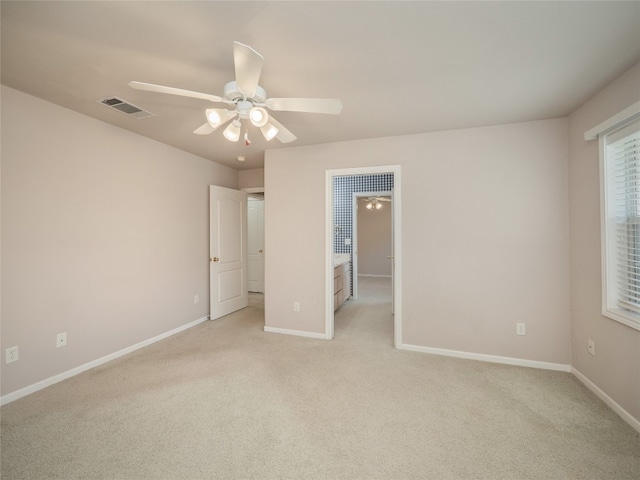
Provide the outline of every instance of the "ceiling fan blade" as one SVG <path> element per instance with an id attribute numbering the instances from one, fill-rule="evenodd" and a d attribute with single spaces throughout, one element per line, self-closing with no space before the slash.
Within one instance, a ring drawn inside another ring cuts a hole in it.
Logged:
<path id="1" fill-rule="evenodd" d="M 200 135 L 206 135 L 211 133 L 216 129 L 207 122 L 205 122 L 205 123 L 195 130 L 193 133 Z"/>
<path id="2" fill-rule="evenodd" d="M 269 122 L 279 129 L 277 135 L 276 133 L 276 138 L 283 143 L 289 143 L 294 141 L 298 138 L 270 115 Z"/>
<path id="3" fill-rule="evenodd" d="M 221 97 L 214 95 L 176 88 L 151 84 L 142 82 L 132 81 L 128 83 L 132 88 L 142 90 L 188 97 L 208 100 L 214 102 L 222 102 L 223 100 Z"/>
<path id="4" fill-rule="evenodd" d="M 336 114 L 340 113 L 343 107 L 342 102 L 338 99 L 299 98 L 271 98 L 266 100 L 266 106 L 272 110 L 277 111 L 287 111 L 311 113 Z"/>
<path id="5" fill-rule="evenodd" d="M 263 63 L 264 58 L 252 48 L 238 42 L 234 42 L 234 58 L 236 82 L 241 91 L 249 97 L 253 97 L 256 93 Z"/>

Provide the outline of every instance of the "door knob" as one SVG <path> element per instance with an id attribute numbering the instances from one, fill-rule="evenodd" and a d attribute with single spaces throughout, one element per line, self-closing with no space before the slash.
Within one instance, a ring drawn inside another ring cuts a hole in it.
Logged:
<path id="1" fill-rule="evenodd" d="M 210 259 L 212 262 L 218 262 L 219 260 L 219 258 L 218 257 L 214 257 Z"/>
<path id="2" fill-rule="evenodd" d="M 394 259 L 394 256 L 387 256 L 387 259 Z"/>
<path id="3" fill-rule="evenodd" d="M 263 250 L 261 249 L 260 248 L 259 253 L 263 253 Z"/>

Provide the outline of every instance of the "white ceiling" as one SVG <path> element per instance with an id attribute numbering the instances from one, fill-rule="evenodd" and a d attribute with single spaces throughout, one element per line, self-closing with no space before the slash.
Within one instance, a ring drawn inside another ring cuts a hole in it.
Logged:
<path id="1" fill-rule="evenodd" d="M 363 2 L 184 2 L 82 1 L 13 2 L 1 1 L 1 71 L 3 84 L 106 122 L 237 169 L 262 167 L 265 148 L 277 148 L 552 118 L 568 114 L 640 59 L 640 2 L 517 2 L 409 2 L 393 1 Z M 204 110 L 217 105 L 207 101 L 135 90 L 126 85 L 133 80 L 221 95 L 224 84 L 234 79 L 233 40 L 250 45 L 265 57 L 260 83 L 271 97 L 317 97 L 340 98 L 345 106 L 340 116 L 278 112 L 273 115 L 299 138 L 287 146 L 275 140 L 267 143 L 256 128 L 250 129 L 251 146 L 226 141 L 220 129 L 205 137 L 191 133 L 205 121 Z M 115 95 L 157 115 L 138 121 L 101 105 L 95 101 Z M 236 161 L 238 154 L 246 157 L 246 163 Z M 34 119 L 34 128 L 46 128 Z"/>

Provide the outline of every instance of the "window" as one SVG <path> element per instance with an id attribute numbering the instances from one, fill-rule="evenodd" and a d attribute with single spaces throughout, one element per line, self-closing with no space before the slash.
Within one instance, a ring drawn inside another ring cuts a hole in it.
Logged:
<path id="1" fill-rule="evenodd" d="M 603 315 L 640 330 L 640 119 L 626 122 L 609 132 L 600 135 L 603 196 L 602 216 L 603 234 Z"/>

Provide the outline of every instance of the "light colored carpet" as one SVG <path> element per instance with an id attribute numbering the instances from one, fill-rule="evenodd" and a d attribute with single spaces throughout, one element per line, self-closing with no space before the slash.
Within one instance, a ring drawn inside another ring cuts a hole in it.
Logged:
<path id="1" fill-rule="evenodd" d="M 640 436 L 569 374 L 393 350 L 388 280 L 363 278 L 359 301 L 348 301 L 336 314 L 336 338 L 330 341 L 264 333 L 262 296 L 252 294 L 250 307 L 227 317 L 201 325 L 7 405 L 1 408 L 1 479 L 513 479 L 640 479 Z"/>

